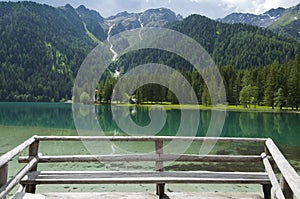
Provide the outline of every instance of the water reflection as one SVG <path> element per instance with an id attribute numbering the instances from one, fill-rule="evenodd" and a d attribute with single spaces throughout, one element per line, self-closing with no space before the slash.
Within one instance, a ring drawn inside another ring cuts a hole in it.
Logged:
<path id="1" fill-rule="evenodd" d="M 72 116 L 72 107 L 70 104 L 50 103 L 0 103 L 0 125 L 13 126 L 24 126 L 37 127 L 60 128 L 75 129 L 75 128 Z"/>
<path id="2" fill-rule="evenodd" d="M 283 113 L 234 112 L 226 112 L 226 121 L 221 136 L 226 137 L 270 137 L 277 143 L 282 146 L 300 146 L 300 132 L 299 114 Z M 0 125 L 5 126 L 18 126 L 75 129 L 72 109 L 72 105 L 68 104 L 50 103 L 0 103 Z M 95 127 L 91 127 L 91 121 L 95 121 L 99 124 L 106 135 L 126 135 L 126 132 L 122 131 L 116 123 L 116 119 L 129 118 L 137 125 L 141 127 L 145 127 L 151 123 L 151 119 L 149 115 L 149 107 L 124 107 L 117 111 L 117 115 L 113 115 L 111 106 L 91 106 L 87 105 L 77 110 L 81 116 L 82 125 L 87 129 L 95 129 Z M 175 136 L 180 126 L 182 111 L 175 109 L 166 111 L 166 118 L 161 129 L 153 126 L 154 129 L 159 129 L 158 135 Z M 206 136 L 211 120 L 211 111 L 200 111 L 200 123 L 198 127 L 197 136 Z M 193 110 L 186 110 L 185 115 L 186 127 L 192 128 L 195 123 L 193 116 Z M 184 135 L 189 136 L 192 129 L 187 129 Z M 161 115 L 161 109 L 152 110 Z M 140 135 L 148 135 L 148 134 L 142 131 Z M 212 121 L 213 124 L 217 121 Z"/>

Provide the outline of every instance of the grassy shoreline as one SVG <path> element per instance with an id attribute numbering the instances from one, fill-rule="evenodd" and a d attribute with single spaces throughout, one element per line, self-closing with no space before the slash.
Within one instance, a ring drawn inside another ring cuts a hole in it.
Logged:
<path id="1" fill-rule="evenodd" d="M 117 103 L 113 103 L 112 105 L 120 106 L 141 107 L 152 107 L 159 106 L 166 110 L 175 109 L 189 109 L 194 110 L 192 109 L 205 110 L 218 110 L 222 111 L 224 110 L 228 111 L 241 112 L 259 112 L 280 113 L 290 113 L 299 114 L 300 110 L 293 110 L 289 107 L 287 108 L 283 108 L 281 111 L 279 108 L 275 107 L 273 110 L 271 106 L 263 106 L 257 105 L 255 108 L 252 104 L 251 107 L 246 108 L 245 109 L 243 105 L 220 105 L 214 106 L 196 105 L 192 105 L 186 104 L 182 105 L 178 104 L 162 103 L 153 103 L 137 104 Z M 99 105 L 103 105 L 101 104 L 96 104 Z"/>

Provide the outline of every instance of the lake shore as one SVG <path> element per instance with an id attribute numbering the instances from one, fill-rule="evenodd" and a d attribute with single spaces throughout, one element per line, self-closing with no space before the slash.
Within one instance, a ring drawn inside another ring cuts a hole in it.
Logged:
<path id="1" fill-rule="evenodd" d="M 179 105 L 181 104 L 160 103 L 153 103 L 137 104 L 117 103 L 112 103 L 112 105 L 120 106 L 139 107 L 155 107 L 155 106 L 159 107 L 163 107 L 163 109 L 168 110 L 175 109 L 179 109 L 196 110 L 194 109 L 203 110 L 218 110 L 222 111 L 227 110 L 225 111 L 242 112 L 259 112 L 266 113 L 264 112 L 275 113 L 286 113 L 299 114 L 300 110 L 292 110 L 289 106 L 288 108 L 284 108 L 281 110 L 275 106 L 274 110 L 271 106 L 261 106 L 257 105 L 255 108 L 252 104 L 250 107 L 246 108 L 245 109 L 243 105 L 224 105 L 210 106 L 200 105 L 196 104 L 196 105 L 187 104 Z M 106 104 L 95 104 L 100 106 L 103 105 L 108 105 Z"/>

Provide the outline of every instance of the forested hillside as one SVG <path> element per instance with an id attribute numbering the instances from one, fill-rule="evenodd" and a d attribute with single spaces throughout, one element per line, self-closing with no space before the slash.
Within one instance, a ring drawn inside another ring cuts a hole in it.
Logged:
<path id="1" fill-rule="evenodd" d="M 236 24 L 227 24 L 215 21 L 199 15 L 193 15 L 180 22 L 170 25 L 170 28 L 181 32 L 191 37 L 200 43 L 211 55 L 216 63 L 221 66 L 228 65 L 228 64 L 241 69 L 249 68 L 257 66 L 264 66 L 273 63 L 274 60 L 278 60 L 280 63 L 284 63 L 294 57 L 296 53 L 300 50 L 299 45 L 296 41 L 278 35 L 268 30 L 250 25 Z"/>
<path id="2" fill-rule="evenodd" d="M 248 25 L 236 24 L 231 25 L 218 22 L 209 19 L 198 15 L 194 15 L 187 18 L 182 21 L 171 24 L 168 27 L 181 32 L 191 37 L 200 43 L 211 55 L 220 68 L 221 73 L 223 77 L 227 96 L 227 100 L 229 104 L 256 104 L 272 106 L 278 105 L 279 107 L 286 106 L 298 107 L 300 103 L 300 92 L 299 88 L 300 82 L 300 75 L 299 70 L 300 66 L 299 53 L 299 44 L 294 40 L 277 35 L 268 30 Z M 111 69 L 119 69 L 121 74 L 138 65 L 146 63 L 158 63 L 167 65 L 175 68 L 180 71 L 187 78 L 194 89 L 198 97 L 199 103 L 206 104 L 210 104 L 208 91 L 201 77 L 192 67 L 188 62 L 170 53 L 149 49 L 128 54 L 122 57 L 113 65 Z M 165 88 L 158 85 L 148 85 L 136 91 L 135 96 L 140 103 L 152 101 L 157 102 L 169 101 L 167 102 L 177 103 L 176 97 Z M 101 81 L 99 85 L 98 100 L 105 102 L 109 102 L 116 79 L 112 78 Z M 170 84 L 175 84 L 183 90 L 185 90 L 185 85 L 175 82 L 170 79 Z M 132 79 L 132 83 L 138 81 L 138 77 Z M 127 96 L 122 96 L 124 100 Z"/>
<path id="3" fill-rule="evenodd" d="M 0 101 L 58 101 L 63 98 L 70 99 L 71 93 L 72 82 L 81 63 L 87 54 L 95 45 L 91 39 L 87 36 L 83 25 L 75 10 L 71 6 L 67 6 L 57 9 L 46 5 L 42 5 L 30 2 L 13 3 L 0 2 L 0 72 Z"/>
<path id="4" fill-rule="evenodd" d="M 113 27 L 114 17 L 106 19 L 96 12 L 81 6 L 76 9 L 69 5 L 58 8 L 31 2 L 0 2 L 0 101 L 58 101 L 66 99 L 71 99 L 73 82 L 79 68 L 86 55 L 99 43 L 107 39 L 109 27 Z M 199 15 L 193 15 L 183 20 L 170 10 L 164 9 L 154 9 L 138 14 L 129 14 L 130 19 L 123 19 L 128 22 L 134 15 L 139 23 L 139 27 L 146 22 L 141 16 L 150 16 L 149 24 L 163 25 L 167 28 L 179 31 L 191 37 L 200 43 L 211 55 L 222 71 L 228 96 L 228 102 L 234 104 L 244 101 L 240 96 L 242 89 L 247 86 L 258 87 L 259 91 L 257 96 L 251 97 L 252 101 L 269 105 L 273 105 L 275 93 L 282 87 L 284 98 L 289 99 L 289 105 L 296 106 L 299 93 L 298 87 L 293 85 L 299 85 L 299 62 L 296 58 L 300 48 L 297 42 L 264 29 L 248 25 L 236 24 L 231 25 L 215 21 Z M 110 66 L 111 71 L 119 69 L 122 75 L 131 68 L 144 63 L 161 63 L 180 70 L 188 79 L 194 87 L 200 103 L 209 104 L 206 88 L 203 84 L 201 78 L 186 61 L 166 52 L 146 50 L 127 54 Z M 140 89 L 137 96 L 141 102 L 146 101 L 167 101 L 176 102 L 175 97 L 164 88 L 158 95 L 159 85 L 152 89 L 150 84 L 149 88 Z M 111 77 L 100 82 L 97 95 L 98 99 L 103 102 L 109 101 L 113 86 L 116 80 Z M 268 81 L 277 83 L 266 88 Z M 117 22 L 124 25 L 119 14 Z M 243 80 L 250 75 L 252 79 L 248 81 Z M 125 27 L 130 30 L 130 25 Z M 268 80 L 269 76 L 274 79 Z"/>

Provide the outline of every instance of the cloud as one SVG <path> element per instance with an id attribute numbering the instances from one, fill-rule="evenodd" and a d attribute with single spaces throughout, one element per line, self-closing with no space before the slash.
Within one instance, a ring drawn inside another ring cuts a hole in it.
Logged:
<path id="1" fill-rule="evenodd" d="M 299 0 L 288 0 L 290 1 L 282 0 L 264 0 L 263 3 L 262 3 L 258 5 L 256 10 L 255 11 L 256 13 L 260 13 L 264 12 L 273 8 L 283 7 L 286 8 L 294 6 L 300 3 Z"/>

